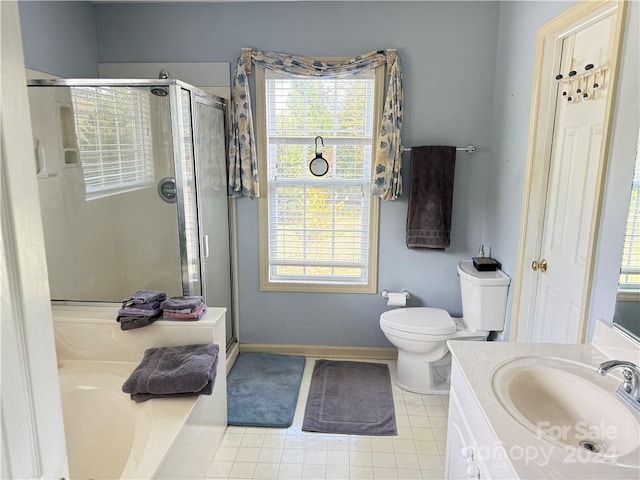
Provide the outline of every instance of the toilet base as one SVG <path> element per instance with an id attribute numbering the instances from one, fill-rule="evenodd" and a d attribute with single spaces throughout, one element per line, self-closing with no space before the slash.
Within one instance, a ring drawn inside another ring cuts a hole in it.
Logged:
<path id="1" fill-rule="evenodd" d="M 396 381 L 396 385 L 403 390 L 414 393 L 423 394 L 437 394 L 441 395 L 445 394 L 449 394 L 450 387 L 450 383 L 443 384 L 438 388 L 427 389 L 421 390 L 417 390 L 410 386 L 402 384 L 398 381 Z"/>
<path id="2" fill-rule="evenodd" d="M 426 394 L 445 394 L 449 393 L 450 383 L 451 355 L 448 351 L 443 357 L 436 361 L 430 362 L 426 362 L 422 356 L 413 354 L 406 352 L 399 352 L 397 363 L 397 376 L 396 385 L 401 389 L 415 393 Z"/>

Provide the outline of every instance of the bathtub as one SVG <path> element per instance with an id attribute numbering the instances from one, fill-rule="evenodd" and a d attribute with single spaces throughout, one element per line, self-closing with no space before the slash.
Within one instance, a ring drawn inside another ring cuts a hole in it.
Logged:
<path id="1" fill-rule="evenodd" d="M 134 402 L 120 388 L 137 365 L 145 348 L 166 345 L 210 342 L 224 344 L 224 317 L 199 323 L 199 328 L 189 332 L 190 324 L 177 322 L 155 323 L 131 335 L 121 331 L 116 323 L 98 318 L 104 311 L 96 313 L 82 312 L 66 307 L 54 312 L 54 327 L 58 352 L 58 368 L 70 475 L 70 479 L 123 479 L 204 478 L 226 427 L 226 385 L 224 349 L 219 359 L 213 395 L 150 400 L 139 403 Z M 215 327 L 222 325 L 222 333 Z"/>
<path id="2" fill-rule="evenodd" d="M 59 374 L 67 450 L 71 479 L 109 479 L 130 478 L 143 479 L 152 477 L 188 418 L 198 397 L 189 397 L 139 403 L 133 402 L 120 388 L 137 364 L 124 362 L 61 361 L 59 368 Z"/>

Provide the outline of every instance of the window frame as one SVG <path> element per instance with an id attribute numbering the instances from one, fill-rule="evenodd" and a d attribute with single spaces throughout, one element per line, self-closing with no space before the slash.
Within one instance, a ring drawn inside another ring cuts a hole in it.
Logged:
<path id="1" fill-rule="evenodd" d="M 379 198 L 369 194 L 369 250 L 367 270 L 368 275 L 367 283 L 359 284 L 340 284 L 313 282 L 286 282 L 270 280 L 269 247 L 268 219 L 269 215 L 269 208 L 267 168 L 267 121 L 265 69 L 254 64 L 256 89 L 256 138 L 259 169 L 260 195 L 258 200 L 259 206 L 259 241 L 260 291 L 336 293 L 356 293 L 373 294 L 377 293 L 379 220 Z M 376 146 L 384 97 L 385 75 L 385 65 L 375 68 L 372 149 L 372 165 L 371 172 L 373 178 Z M 327 62 L 341 62 L 342 58 L 317 58 Z"/>

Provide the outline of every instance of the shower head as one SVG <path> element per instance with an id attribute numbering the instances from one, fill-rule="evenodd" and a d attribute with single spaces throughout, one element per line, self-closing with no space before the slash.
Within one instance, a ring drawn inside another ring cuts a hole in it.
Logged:
<path id="1" fill-rule="evenodd" d="M 155 86 L 150 89 L 151 93 L 157 96 L 162 97 L 167 96 L 169 92 L 169 88 L 162 86 Z M 159 74 L 158 78 L 161 79 L 168 79 L 169 77 L 169 72 L 165 69 L 164 69 L 159 72 Z"/>
<path id="2" fill-rule="evenodd" d="M 155 86 L 150 88 L 151 93 L 157 96 L 162 97 L 167 96 L 169 92 L 168 88 L 163 86 Z"/>

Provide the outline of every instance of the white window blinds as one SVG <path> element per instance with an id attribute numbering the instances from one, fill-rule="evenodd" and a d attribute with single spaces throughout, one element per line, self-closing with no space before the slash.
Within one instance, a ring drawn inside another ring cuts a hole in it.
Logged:
<path id="1" fill-rule="evenodd" d="M 630 203 L 626 227 L 625 241 L 624 246 L 620 272 L 619 286 L 619 290 L 640 292 L 640 137 L 639 137 Z"/>
<path id="2" fill-rule="evenodd" d="M 152 151 L 149 95 L 149 91 L 128 87 L 71 87 L 71 93 L 74 110 L 75 128 L 85 184 L 87 198 L 96 198 L 153 184 L 154 175 Z"/>
<path id="3" fill-rule="evenodd" d="M 371 178 L 375 73 L 344 79 L 301 78 L 266 71 L 265 78 L 267 128 L 268 245 L 269 280 L 275 282 L 367 284 L 368 278 L 371 197 L 369 193 Z M 309 170 L 309 161 L 315 157 L 315 136 L 323 136 L 325 148 L 318 142 L 318 149 L 329 163 L 329 171 L 324 177 L 314 177 Z"/>

